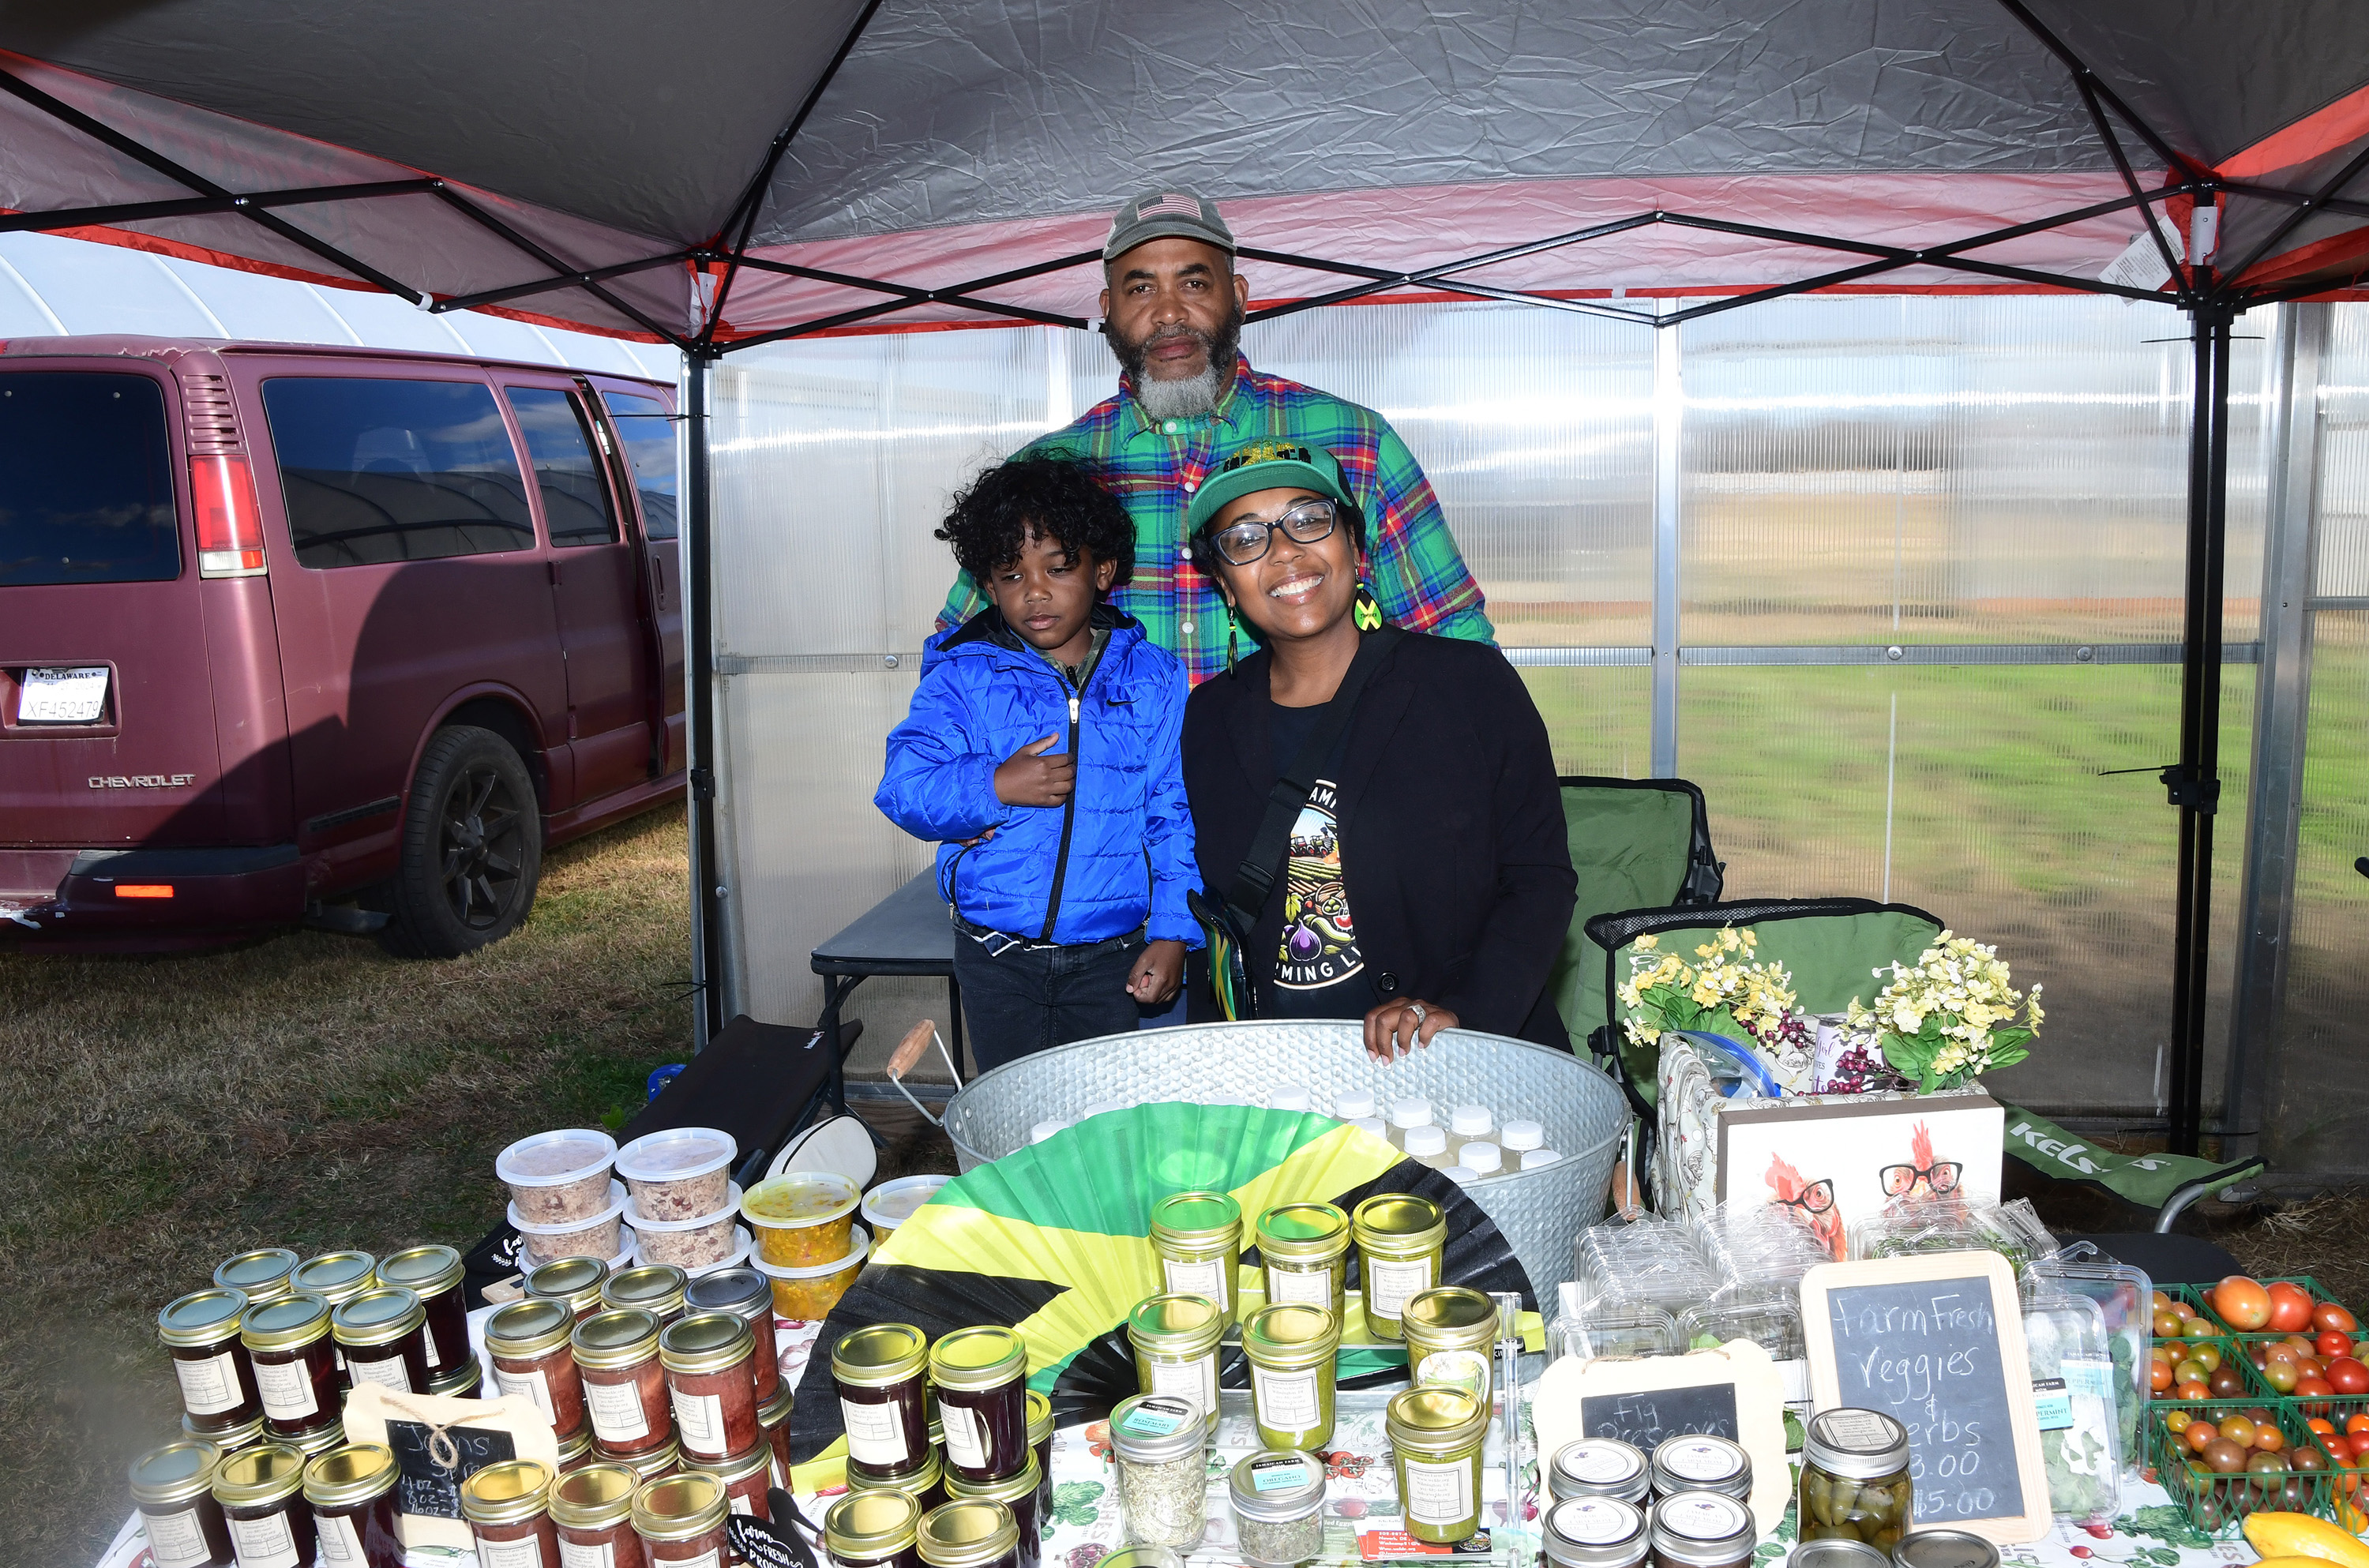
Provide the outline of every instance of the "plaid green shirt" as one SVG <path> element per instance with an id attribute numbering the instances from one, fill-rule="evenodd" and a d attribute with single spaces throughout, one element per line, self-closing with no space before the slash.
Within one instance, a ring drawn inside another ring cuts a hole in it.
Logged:
<path id="1" fill-rule="evenodd" d="M 1254 439 L 1281 437 L 1330 450 L 1339 461 L 1369 525 L 1367 579 L 1388 619 L 1401 626 L 1482 642 L 1494 640 L 1481 589 L 1468 571 L 1423 471 L 1400 438 L 1378 413 L 1292 381 L 1260 373 L 1240 361 L 1236 377 L 1212 416 L 1152 426 L 1125 388 L 1063 429 L 1038 439 L 1017 455 L 1067 454 L 1078 460 L 1130 510 L 1137 529 L 1132 580 L 1111 594 L 1111 603 L 1140 622 L 1150 640 L 1178 655 L 1194 685 L 1226 668 L 1229 626 L 1223 599 L 1187 554 L 1185 520 L 1191 491 L 1235 449 Z M 937 620 L 941 631 L 960 625 L 990 601 L 968 574 L 961 574 Z M 1239 626 L 1244 658 L 1259 646 L 1247 622 Z"/>

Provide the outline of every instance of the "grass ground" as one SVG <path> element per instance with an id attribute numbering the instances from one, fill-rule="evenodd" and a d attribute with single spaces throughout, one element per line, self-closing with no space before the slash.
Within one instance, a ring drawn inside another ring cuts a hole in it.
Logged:
<path id="1" fill-rule="evenodd" d="M 690 1036 L 686 839 L 681 816 L 662 810 L 549 854 L 531 922 L 509 939 L 459 961 L 408 963 L 356 939 L 301 932 L 213 954 L 130 958 L 0 956 L 0 1097 L 13 1122 L 0 1155 L 0 1467 L 17 1501 L 0 1513 L 0 1562 L 70 1565 L 92 1561 L 124 1517 L 123 1467 L 141 1448 L 177 1434 L 174 1383 L 154 1336 L 154 1313 L 171 1297 L 204 1285 L 218 1260 L 246 1247 L 281 1243 L 304 1254 L 349 1246 L 382 1253 L 422 1242 L 470 1245 L 500 1218 L 504 1196 L 492 1173 L 495 1152 L 521 1134 L 631 1111 L 652 1068 L 684 1057 Z"/>

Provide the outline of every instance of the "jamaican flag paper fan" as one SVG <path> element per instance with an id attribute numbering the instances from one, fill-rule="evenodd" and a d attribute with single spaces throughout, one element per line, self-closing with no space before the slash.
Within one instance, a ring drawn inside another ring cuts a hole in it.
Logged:
<path id="1" fill-rule="evenodd" d="M 1251 1229 L 1259 1212 L 1282 1202 L 1322 1199 L 1349 1209 L 1374 1193 L 1413 1193 L 1438 1202 L 1448 1219 L 1442 1282 L 1517 1293 L 1535 1310 L 1531 1285 L 1503 1235 L 1456 1183 L 1379 1139 L 1322 1115 L 1166 1102 L 1103 1113 L 950 1182 L 882 1245 L 827 1320 L 797 1389 L 790 1426 L 794 1461 L 840 1460 L 844 1440 L 829 1352 L 843 1333 L 877 1322 L 910 1322 L 933 1339 L 956 1328 L 989 1323 L 1016 1327 L 1026 1340 L 1031 1386 L 1048 1395 L 1059 1424 L 1099 1419 L 1138 1386 L 1125 1324 L 1133 1307 L 1164 1287 L 1148 1234 L 1152 1206 L 1176 1192 L 1214 1189 L 1232 1195 L 1243 1213 L 1244 1283 L 1256 1297 L 1263 1282 Z M 1344 1354 L 1344 1379 L 1403 1357 Z M 1243 1386 L 1247 1374 L 1230 1345 L 1224 1385 Z M 1358 1286 L 1356 1248 L 1351 1247 L 1349 1285 Z"/>

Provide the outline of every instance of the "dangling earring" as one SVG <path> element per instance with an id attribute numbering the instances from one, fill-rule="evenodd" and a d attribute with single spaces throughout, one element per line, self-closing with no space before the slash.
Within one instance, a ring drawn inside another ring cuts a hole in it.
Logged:
<path id="1" fill-rule="evenodd" d="M 1234 605 L 1230 601 L 1226 606 L 1229 624 L 1229 635 L 1226 670 L 1230 674 L 1236 666 L 1238 647 L 1238 627 Z"/>
<path id="2" fill-rule="evenodd" d="M 1357 585 L 1353 609 L 1353 623 L 1362 633 L 1379 629 L 1383 624 L 1383 613 L 1369 587 L 1361 580 Z"/>

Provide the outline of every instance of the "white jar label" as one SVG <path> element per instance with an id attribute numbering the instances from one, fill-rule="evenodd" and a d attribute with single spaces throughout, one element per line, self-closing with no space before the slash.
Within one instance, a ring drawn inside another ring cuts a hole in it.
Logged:
<path id="1" fill-rule="evenodd" d="M 330 1568 L 360 1568 L 366 1560 L 353 1519 L 349 1516 L 316 1514 L 315 1519 L 318 1529 L 318 1553 L 321 1562 Z"/>
<path id="2" fill-rule="evenodd" d="M 598 1545 L 587 1545 L 568 1540 L 564 1533 L 558 1539 L 561 1568 L 615 1568 L 614 1546 L 605 1541 Z"/>
<path id="3" fill-rule="evenodd" d="M 1258 1423 L 1277 1432 L 1291 1433 L 1311 1430 L 1321 1424 L 1319 1372 L 1314 1368 L 1294 1372 L 1269 1370 L 1253 1366 L 1252 1376 Z"/>
<path id="4" fill-rule="evenodd" d="M 1196 1411 L 1206 1415 L 1218 1407 L 1217 1359 L 1214 1354 L 1190 1362 L 1182 1363 L 1156 1361 L 1150 1363 L 1152 1393 L 1177 1396 L 1192 1403 Z"/>
<path id="5" fill-rule="evenodd" d="M 1267 1271 L 1267 1297 L 1271 1304 L 1309 1304 L 1331 1309 L 1333 1270 L 1328 1267 L 1313 1271 L 1295 1271 L 1270 1267 Z"/>
<path id="6" fill-rule="evenodd" d="M 1432 1260 L 1428 1255 L 1418 1260 L 1399 1262 L 1378 1260 L 1368 1255 L 1366 1260 L 1366 1308 L 1368 1318 L 1393 1320 L 1401 1316 L 1405 1300 L 1432 1288 Z"/>
<path id="7" fill-rule="evenodd" d="M 225 1519 L 239 1568 L 297 1568 L 298 1555 L 285 1509 L 254 1520 Z"/>
<path id="8" fill-rule="evenodd" d="M 584 1381 L 584 1392 L 596 1438 L 611 1444 L 642 1438 L 649 1436 L 649 1425 L 636 1382 L 598 1383 L 588 1378 Z"/>
<path id="9" fill-rule="evenodd" d="M 356 1384 L 366 1382 L 374 1383 L 395 1392 L 408 1393 L 413 1391 L 405 1359 L 400 1355 L 377 1361 L 355 1359 L 349 1363 L 349 1369 Z"/>
<path id="10" fill-rule="evenodd" d="M 676 1429 L 684 1453 L 696 1457 L 723 1459 L 727 1453 L 721 1396 L 694 1394 L 670 1388 Z"/>
<path id="11" fill-rule="evenodd" d="M 1685 1480 L 1707 1483 L 1729 1480 L 1736 1471 L 1734 1454 L 1724 1446 L 1682 1437 L 1664 1443 L 1656 1452 L 1656 1459 L 1671 1474 Z"/>
<path id="12" fill-rule="evenodd" d="M 942 1423 L 944 1442 L 948 1460 L 964 1469 L 983 1471 L 991 1468 L 987 1452 L 983 1423 L 973 1410 L 952 1404 L 941 1397 L 938 1408 Z"/>
<path id="13" fill-rule="evenodd" d="M 143 1525 L 156 1568 L 188 1568 L 209 1561 L 211 1553 L 195 1509 L 165 1515 L 143 1516 Z"/>
<path id="14" fill-rule="evenodd" d="M 477 1551 L 480 1568 L 541 1568 L 542 1561 L 540 1544 L 532 1534 L 515 1541 L 490 1541 L 481 1535 L 477 1538 Z"/>
<path id="15" fill-rule="evenodd" d="M 285 1363 L 255 1362 L 253 1367 L 258 1392 L 266 1416 L 281 1422 L 297 1420 L 317 1413 L 319 1407 L 303 1360 Z"/>
<path id="16" fill-rule="evenodd" d="M 1464 1388 L 1485 1404 L 1492 1399 L 1492 1364 L 1487 1356 L 1476 1351 L 1459 1349 L 1428 1353 L 1416 1363 L 1412 1380 L 1418 1383 L 1443 1383 Z"/>
<path id="17" fill-rule="evenodd" d="M 745 1492 L 727 1493 L 727 1505 L 729 1513 L 745 1516 L 753 1516 L 754 1512 L 751 1501 Z"/>
<path id="18" fill-rule="evenodd" d="M 504 1396 L 522 1396 L 529 1400 L 546 1422 L 555 1422 L 555 1413 L 552 1403 L 547 1375 L 538 1368 L 521 1372 L 508 1371 L 496 1365 L 495 1381 Z"/>
<path id="19" fill-rule="evenodd" d="M 184 1408 L 189 1414 L 200 1416 L 223 1413 L 237 1407 L 243 1401 L 233 1353 L 227 1351 L 201 1360 L 174 1360 L 173 1364 L 180 1388 Z"/>
<path id="20" fill-rule="evenodd" d="M 1230 1270 L 1225 1259 L 1195 1263 L 1163 1259 L 1162 1264 L 1168 1292 L 1198 1296 L 1212 1301 L 1222 1311 L 1230 1310 L 1229 1276 Z"/>
<path id="21" fill-rule="evenodd" d="M 894 1402 L 876 1404 L 859 1403 L 841 1398 L 841 1404 L 850 1457 L 864 1464 L 878 1468 L 900 1467 L 910 1459 L 899 1406 Z"/>
<path id="22" fill-rule="evenodd" d="M 432 1374 L 440 1364 L 437 1344 L 430 1322 L 424 1321 L 421 1326 L 424 1347 L 424 1358 Z"/>
<path id="23" fill-rule="evenodd" d="M 1470 1461 L 1451 1463 L 1408 1459 L 1402 1461 L 1404 1494 L 1402 1499 L 1404 1515 L 1412 1521 L 1432 1526 L 1453 1526 L 1473 1516 L 1475 1507 L 1472 1480 L 1473 1464 Z"/>

